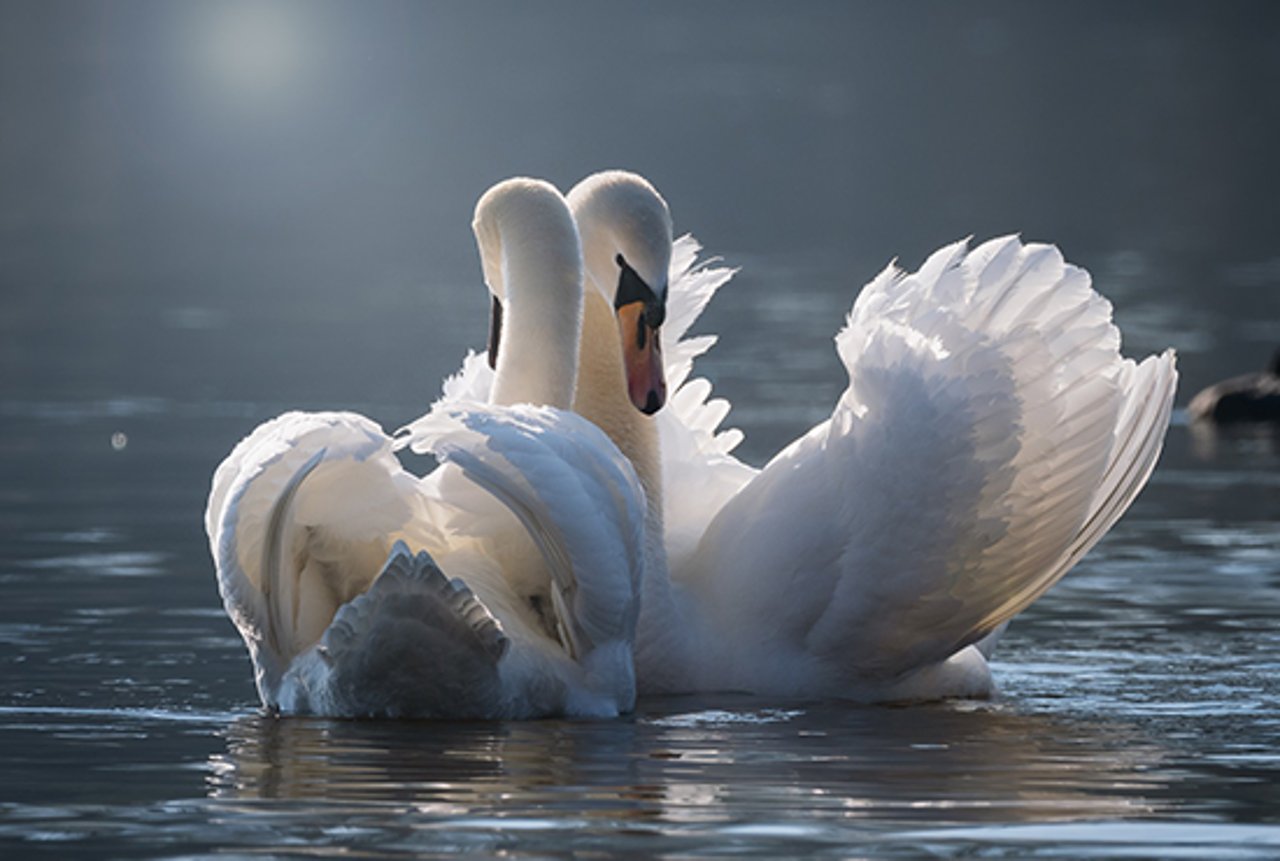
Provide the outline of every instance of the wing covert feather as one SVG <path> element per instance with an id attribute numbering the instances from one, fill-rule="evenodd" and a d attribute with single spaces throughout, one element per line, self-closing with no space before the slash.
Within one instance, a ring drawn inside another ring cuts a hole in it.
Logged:
<path id="1" fill-rule="evenodd" d="M 603 642 L 634 635 L 638 595 L 644 568 L 645 495 L 630 463 L 597 427 L 576 414 L 548 407 L 469 404 L 457 402 L 436 409 L 414 423 L 410 431 L 415 451 L 428 451 L 462 469 L 465 475 L 502 501 L 525 526 L 544 557 L 578 632 L 570 634 L 584 652 Z"/>

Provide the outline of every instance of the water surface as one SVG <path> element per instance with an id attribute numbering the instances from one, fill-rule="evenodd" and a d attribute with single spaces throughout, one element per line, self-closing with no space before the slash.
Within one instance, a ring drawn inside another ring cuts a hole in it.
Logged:
<path id="1" fill-rule="evenodd" d="M 218 600 L 200 516 L 213 468 L 243 434 L 283 409 L 356 409 L 393 428 L 418 414 L 485 329 L 485 303 L 467 229 L 472 204 L 489 182 L 522 171 L 568 185 L 594 169 L 624 164 L 650 174 L 671 201 L 679 230 L 692 230 L 741 272 L 699 324 L 723 339 L 699 367 L 735 405 L 730 421 L 748 431 L 742 454 L 756 464 L 828 412 L 843 383 L 830 340 L 859 287 L 895 254 L 911 267 L 942 242 L 1015 230 L 1061 243 L 1113 302 L 1129 354 L 1179 348 L 1185 404 L 1197 386 L 1262 364 L 1280 339 L 1280 247 L 1275 246 L 1280 28 L 1269 4 L 1163 4 L 1159 17 L 1125 4 L 811 4 L 804 16 L 771 4 L 621 7 L 383 4 L 11 4 L 3 7 L 0 279 L 0 850 L 7 857 L 464 857 L 671 856 L 1272 858 L 1280 853 L 1280 438 L 1268 429 L 1216 435 L 1176 418 L 1161 465 L 1128 516 L 1065 580 L 1014 623 L 997 655 L 998 698 L 900 709 L 710 697 L 649 699 L 623 721 L 441 724 L 275 720 L 259 714 L 247 657 Z"/>

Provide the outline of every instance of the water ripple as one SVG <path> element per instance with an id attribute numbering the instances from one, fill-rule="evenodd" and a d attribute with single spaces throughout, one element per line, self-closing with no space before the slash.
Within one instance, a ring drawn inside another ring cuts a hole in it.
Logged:
<path id="1" fill-rule="evenodd" d="M 75 570 L 110 576 L 129 577 L 156 576 L 163 573 L 167 555 L 152 551 L 113 551 L 109 552 L 81 553 L 20 561 L 16 564 L 29 569 L 66 571 Z"/>

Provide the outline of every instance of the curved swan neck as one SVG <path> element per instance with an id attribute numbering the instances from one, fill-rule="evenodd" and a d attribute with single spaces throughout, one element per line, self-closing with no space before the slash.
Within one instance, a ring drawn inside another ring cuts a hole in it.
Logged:
<path id="1" fill-rule="evenodd" d="M 645 491 L 648 507 L 648 522 L 651 534 L 662 535 L 662 483 L 657 431 L 654 420 L 637 410 L 627 395 L 622 357 L 614 315 L 607 301 L 598 292 L 590 291 L 585 297 L 579 360 L 578 380 L 573 402 L 573 410 L 601 428 L 633 465 Z"/>
<path id="2" fill-rule="evenodd" d="M 642 177 L 625 171 L 607 171 L 592 175 L 576 185 L 567 196 L 581 235 L 584 263 L 589 280 L 611 304 L 615 298 L 619 282 L 618 254 L 661 299 L 665 300 L 672 241 L 672 222 L 668 206 L 657 190 Z"/>
<path id="3" fill-rule="evenodd" d="M 540 180 L 516 179 L 497 184 L 478 202 L 473 225 L 487 286 L 503 307 L 504 318 L 491 399 L 496 405 L 526 402 L 568 409 L 571 404 L 577 376 L 577 349 L 582 322 L 583 271 L 581 249 L 576 226 L 564 198 L 553 186 Z"/>
<path id="4" fill-rule="evenodd" d="M 641 413 L 628 395 L 620 331 L 613 309 L 619 284 L 618 254 L 665 301 L 672 245 L 672 224 L 666 203 L 647 181 L 633 174 L 614 171 L 587 177 L 567 195 L 580 231 L 589 286 L 584 297 L 584 315 L 574 410 L 600 427 L 632 463 L 646 494 L 646 573 L 643 581 L 635 651 L 636 671 L 643 689 L 681 691 L 688 686 L 687 672 L 697 641 L 669 575 L 665 544 L 663 471 L 656 418 Z"/>
<path id="5" fill-rule="evenodd" d="M 596 288 L 586 290 L 579 367 L 579 378 L 573 409 L 600 427 L 634 466 L 647 497 L 646 531 L 648 563 L 662 569 L 662 576 L 645 576 L 641 621 L 661 615 L 670 600 L 665 560 L 662 473 L 656 420 L 641 413 L 629 398 L 618 325 L 613 309 L 620 273 L 617 258 L 620 254 L 646 283 L 665 298 L 672 240 L 669 208 L 655 189 L 642 177 L 621 170 L 594 174 L 576 185 L 567 197 L 580 232 L 588 282 Z"/>
<path id="6" fill-rule="evenodd" d="M 586 290 L 583 328 L 579 361 L 579 380 L 573 409 L 597 424 L 631 461 L 649 499 L 649 525 L 651 535 L 662 536 L 662 487 L 657 431 L 653 419 L 642 414 L 629 399 L 618 325 L 613 306 L 619 284 L 620 255 L 650 288 L 665 298 L 672 243 L 672 221 L 665 200 L 643 177 L 624 171 L 606 171 L 592 175 L 577 184 L 566 197 L 580 234 L 587 281 L 596 288 Z"/>

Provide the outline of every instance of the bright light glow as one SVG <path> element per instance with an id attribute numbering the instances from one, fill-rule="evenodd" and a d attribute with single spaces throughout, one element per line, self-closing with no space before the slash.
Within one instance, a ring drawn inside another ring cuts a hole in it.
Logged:
<path id="1" fill-rule="evenodd" d="M 208 75 L 227 96 L 239 100 L 271 100 L 292 89 L 300 75 L 303 64 L 304 44 L 301 15 L 294 14 L 293 6 L 272 2 L 211 3 L 200 8 L 205 13 L 200 35 L 202 58 Z"/>

